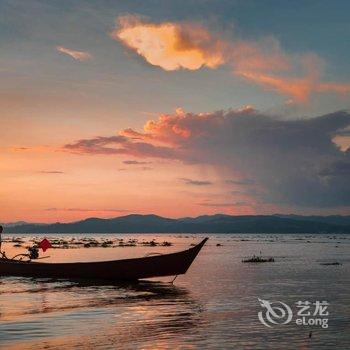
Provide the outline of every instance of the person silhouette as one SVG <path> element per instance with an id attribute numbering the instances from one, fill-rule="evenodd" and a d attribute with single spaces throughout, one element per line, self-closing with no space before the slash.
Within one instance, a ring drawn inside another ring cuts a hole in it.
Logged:
<path id="1" fill-rule="evenodd" d="M 2 237 L 3 227 L 4 226 L 0 225 L 0 258 L 3 257 L 1 258 L 6 258 L 5 252 L 2 252 Z"/>
<path id="2" fill-rule="evenodd" d="M 2 238 L 3 227 L 4 226 L 0 225 L 0 252 L 1 252 Z"/>

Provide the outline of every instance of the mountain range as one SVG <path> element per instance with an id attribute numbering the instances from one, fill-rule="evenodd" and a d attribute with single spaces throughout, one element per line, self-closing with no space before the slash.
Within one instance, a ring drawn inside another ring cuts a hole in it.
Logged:
<path id="1" fill-rule="evenodd" d="M 64 223 L 42 224 L 21 222 L 13 224 L 4 224 L 5 232 L 12 233 L 331 233 L 350 233 L 350 216 L 342 216 L 338 215 L 328 216 L 310 216 L 288 215 L 277 214 L 273 215 L 255 215 L 235 216 L 220 214 L 180 218 L 176 219 L 163 217 L 155 215 L 146 215 L 132 214 L 130 215 L 107 219 L 97 218 L 88 218 L 80 221 L 69 223 Z"/>

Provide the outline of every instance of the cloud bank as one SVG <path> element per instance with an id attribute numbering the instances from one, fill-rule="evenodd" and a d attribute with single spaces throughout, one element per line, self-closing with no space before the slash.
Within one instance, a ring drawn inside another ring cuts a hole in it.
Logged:
<path id="1" fill-rule="evenodd" d="M 236 75 L 247 81 L 261 86 L 265 89 L 276 91 L 288 97 L 294 102 L 306 102 L 312 93 L 320 93 L 331 92 L 344 95 L 350 93 L 350 84 L 345 84 L 334 82 L 323 82 L 321 78 L 322 66 L 320 58 L 313 54 L 297 55 L 292 55 L 284 53 L 276 39 L 269 37 L 259 41 L 250 41 L 238 39 L 226 39 L 199 24 L 188 22 L 183 23 L 171 22 L 154 23 L 131 15 L 118 17 L 116 21 L 116 27 L 111 34 L 112 38 L 119 41 L 142 57 L 150 64 L 158 66 L 167 71 L 172 71 L 180 69 L 195 70 L 205 67 L 215 69 L 221 66 L 227 66 Z"/>
<path id="2" fill-rule="evenodd" d="M 195 114 L 178 110 L 173 114 L 163 114 L 156 120 L 150 120 L 145 124 L 143 133 L 129 128 L 121 131 L 120 135 L 79 140 L 64 146 L 62 150 L 82 154 L 109 155 L 125 155 L 143 158 L 159 158 L 180 161 L 189 164 L 204 164 L 215 168 L 222 175 L 223 179 L 229 179 L 236 190 L 238 185 L 244 191 L 264 203 L 319 207 L 350 206 L 350 150 L 339 147 L 334 140 L 350 127 L 350 112 L 341 111 L 308 119 L 287 120 L 258 112 L 250 107 L 239 110 L 232 110 Z"/>

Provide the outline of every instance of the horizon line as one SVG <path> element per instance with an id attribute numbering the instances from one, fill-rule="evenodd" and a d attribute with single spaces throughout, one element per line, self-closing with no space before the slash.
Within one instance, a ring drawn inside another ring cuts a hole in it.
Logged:
<path id="1" fill-rule="evenodd" d="M 13 226 L 28 225 L 41 225 L 64 224 L 71 224 L 80 222 L 91 219 L 109 220 L 114 219 L 132 216 L 140 216 L 144 217 L 149 216 L 154 216 L 165 219 L 178 220 L 187 218 L 194 219 L 205 216 L 219 216 L 241 217 L 276 216 L 288 216 L 311 217 L 349 217 L 350 215 L 342 214 L 331 214 L 323 215 L 311 214 L 307 215 L 291 213 L 285 214 L 281 213 L 265 214 L 244 214 L 246 215 L 238 214 L 227 214 L 223 213 L 207 214 L 203 214 L 195 216 L 185 216 L 173 217 L 163 216 L 156 214 L 152 213 L 146 214 L 134 213 L 130 214 L 110 217 L 106 217 L 90 216 L 77 220 L 69 221 L 63 221 L 43 222 L 33 221 L 19 220 L 11 222 L 0 222 L 1 225 L 5 226 L 5 227 L 9 225 Z"/>

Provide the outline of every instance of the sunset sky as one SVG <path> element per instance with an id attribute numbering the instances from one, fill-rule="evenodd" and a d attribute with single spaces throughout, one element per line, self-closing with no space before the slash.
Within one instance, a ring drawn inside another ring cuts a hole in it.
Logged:
<path id="1" fill-rule="evenodd" d="M 217 213 L 244 214 L 294 213 L 299 214 L 350 214 L 350 26 L 348 1 L 264 1 L 256 0 L 187 1 L 37 0 L 1 0 L 0 5 L 0 104 L 1 108 L 0 169 L 0 222 L 26 221 L 35 222 L 73 221 L 92 216 L 113 217 L 134 213 L 153 213 L 169 217 L 192 216 Z"/>

